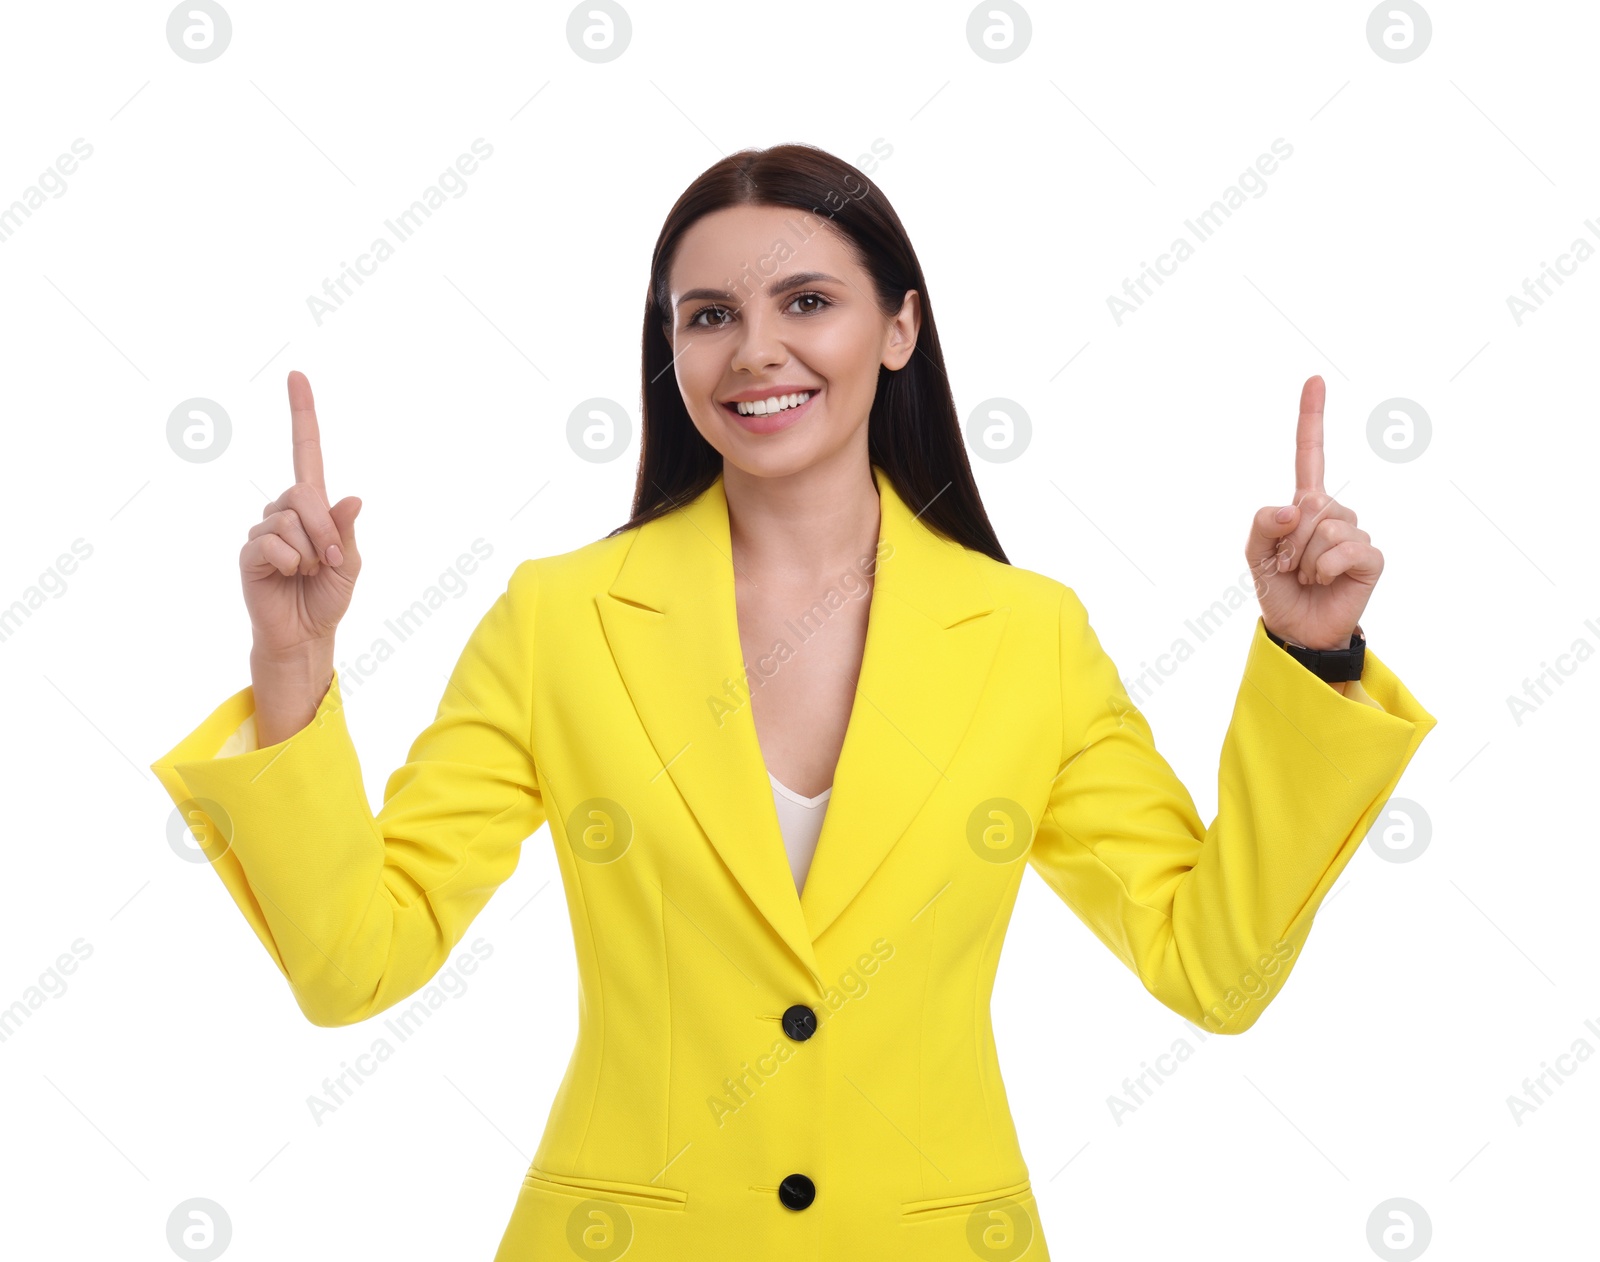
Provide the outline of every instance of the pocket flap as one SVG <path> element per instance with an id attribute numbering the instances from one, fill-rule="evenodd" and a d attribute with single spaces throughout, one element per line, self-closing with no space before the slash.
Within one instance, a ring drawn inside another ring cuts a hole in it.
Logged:
<path id="1" fill-rule="evenodd" d="M 687 1192 L 664 1186 L 558 1173 L 531 1167 L 524 1179 L 524 1186 L 537 1187 L 578 1197 L 615 1200 L 631 1204 L 660 1209 L 682 1209 L 686 1204 Z"/>
<path id="2" fill-rule="evenodd" d="M 902 1203 L 902 1215 L 906 1217 L 933 1216 L 946 1212 L 969 1210 L 986 1202 L 1008 1200 L 1023 1200 L 1031 1196 L 1031 1179 L 1024 1180 L 984 1192 L 960 1194 Z"/>

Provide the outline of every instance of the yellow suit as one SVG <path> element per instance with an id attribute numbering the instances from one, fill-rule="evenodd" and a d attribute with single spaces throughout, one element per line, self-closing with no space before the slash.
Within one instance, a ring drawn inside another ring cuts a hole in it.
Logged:
<path id="1" fill-rule="evenodd" d="M 993 1043 L 988 1000 L 1025 860 L 1166 1007 L 1216 1033 L 1247 1030 L 1289 976 L 1322 898 L 1360 844 L 1434 720 L 1370 649 L 1361 686 L 1343 697 L 1268 640 L 1258 616 L 1220 760 L 1217 817 L 1208 830 L 1127 695 L 1071 587 L 945 542 L 917 520 L 879 468 L 881 533 L 864 660 L 824 826 L 802 895 L 796 896 L 746 692 L 722 480 L 682 509 L 611 539 L 519 564 L 468 640 L 437 709 L 372 815 L 334 681 L 309 725 L 277 746 L 253 748 L 252 689 L 237 692 L 153 766 L 311 1022 L 330 1027 L 369 1019 L 426 985 L 518 859 L 522 841 L 548 820 L 574 934 L 582 995 L 578 1039 L 496 1260 L 566 1258 L 781 1262 L 1049 1258 Z"/>

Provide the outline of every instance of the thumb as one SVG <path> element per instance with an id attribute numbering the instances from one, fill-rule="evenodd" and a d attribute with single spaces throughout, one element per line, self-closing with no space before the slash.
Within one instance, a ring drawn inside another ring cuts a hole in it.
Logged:
<path id="1" fill-rule="evenodd" d="M 329 514 L 339 532 L 344 565 L 353 559 L 359 559 L 354 527 L 356 518 L 362 506 L 362 501 L 358 497 L 350 496 L 329 507 Z"/>
<path id="2" fill-rule="evenodd" d="M 1270 505 L 1259 509 L 1253 519 L 1246 551 L 1252 560 L 1258 560 L 1264 555 L 1272 552 L 1277 541 L 1293 533 L 1300 523 L 1300 511 L 1297 505 Z M 1288 520 L 1279 520 L 1280 514 L 1288 512 Z"/>
<path id="3" fill-rule="evenodd" d="M 1300 511 L 1296 503 L 1282 506 L 1270 506 L 1262 511 L 1267 519 L 1264 525 L 1265 537 L 1277 539 L 1292 533 L 1299 524 Z"/>

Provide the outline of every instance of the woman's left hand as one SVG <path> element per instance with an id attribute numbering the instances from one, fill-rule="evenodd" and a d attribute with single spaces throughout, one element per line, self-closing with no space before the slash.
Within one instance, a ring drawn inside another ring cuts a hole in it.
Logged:
<path id="1" fill-rule="evenodd" d="M 1296 487 L 1293 505 L 1264 507 L 1255 514 L 1246 549 L 1265 627 L 1281 638 L 1315 649 L 1346 648 L 1383 568 L 1383 557 L 1366 531 L 1357 528 L 1355 512 L 1334 500 L 1324 489 L 1323 416 L 1325 384 L 1321 376 L 1311 376 L 1303 386 L 1297 430 Z M 1277 520 L 1284 507 L 1290 511 L 1287 520 Z"/>

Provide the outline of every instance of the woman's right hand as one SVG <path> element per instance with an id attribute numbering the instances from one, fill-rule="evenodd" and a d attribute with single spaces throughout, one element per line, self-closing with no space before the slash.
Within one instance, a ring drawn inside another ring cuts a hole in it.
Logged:
<path id="1" fill-rule="evenodd" d="M 262 521 L 252 528 L 240 554 L 241 579 L 254 637 L 254 655 L 273 663 L 308 654 L 330 656 L 336 627 L 349 606 L 361 564 L 353 526 L 362 502 L 349 496 L 330 507 L 324 485 L 319 431 L 310 384 L 302 372 L 292 371 L 287 378 L 292 423 L 294 484 L 264 508 Z"/>

